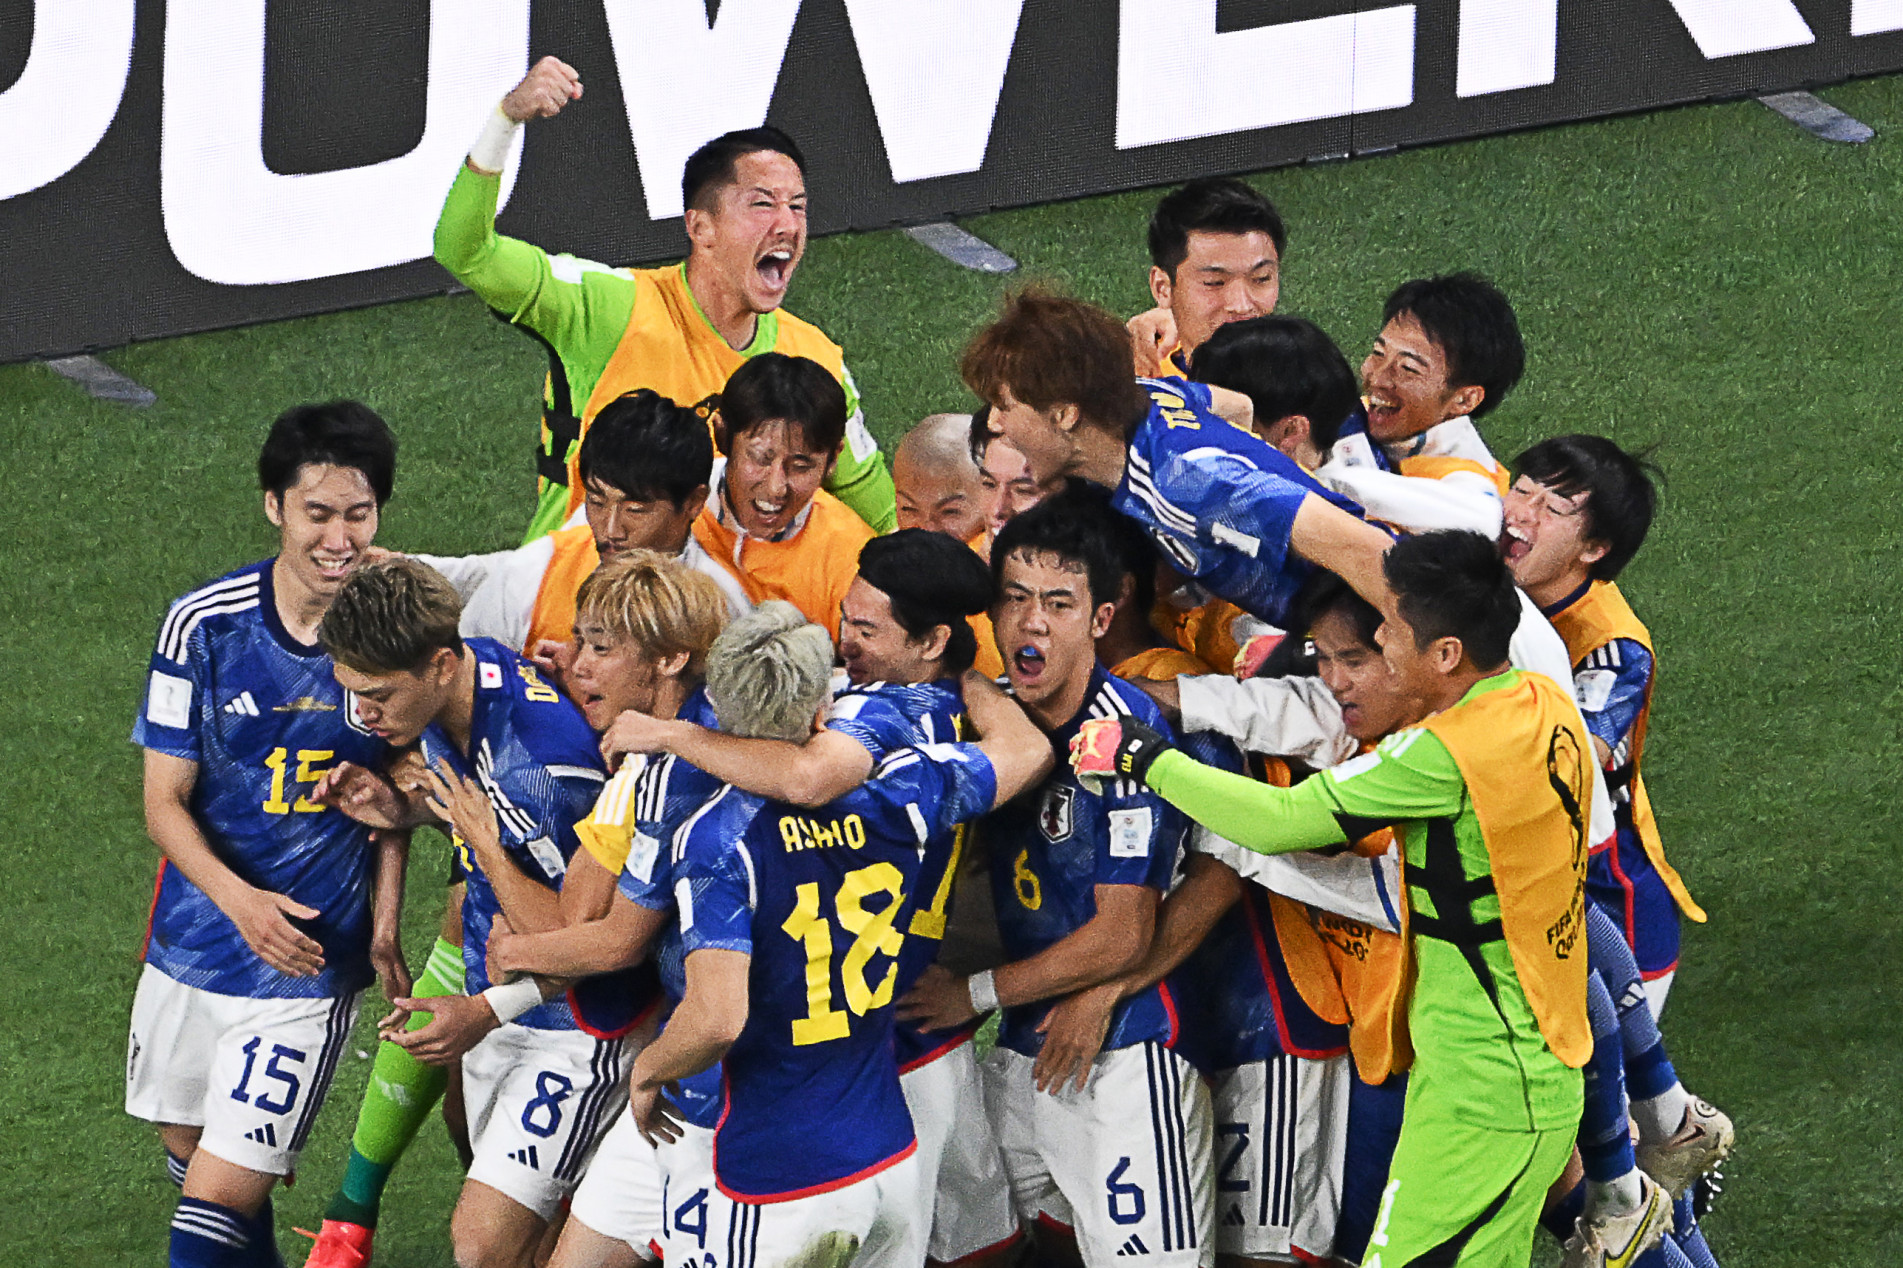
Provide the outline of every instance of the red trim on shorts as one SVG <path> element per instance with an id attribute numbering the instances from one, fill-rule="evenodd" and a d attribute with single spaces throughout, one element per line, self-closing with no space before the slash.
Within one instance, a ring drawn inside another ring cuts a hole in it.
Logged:
<path id="1" fill-rule="evenodd" d="M 1636 913 L 1635 908 L 1636 890 L 1631 880 L 1624 874 L 1616 844 L 1609 855 L 1609 867 L 1624 896 L 1623 911 L 1624 937 L 1629 947 L 1636 949 Z"/>
<path id="2" fill-rule="evenodd" d="M 955 1268 L 996 1252 L 1024 1240 L 1025 1234 L 1021 1228 L 1015 1228 L 1006 1238 L 966 1255 L 950 1261 L 932 1261 L 940 1264 L 941 1268 Z"/>
<path id="3" fill-rule="evenodd" d="M 1284 1053 L 1305 1059 L 1320 1060 L 1335 1056 L 1346 1050 L 1346 1046 L 1324 1049 L 1310 1049 L 1296 1045 L 1288 1028 L 1278 982 L 1256 910 L 1245 894 L 1241 904 L 1266 990 L 1270 1000 L 1279 1043 Z"/>
<path id="4" fill-rule="evenodd" d="M 1317 1255 L 1291 1243 L 1289 1252 L 1292 1257 L 1303 1263 L 1325 1267 L 1334 1262 L 1330 1256 Z"/>
<path id="5" fill-rule="evenodd" d="M 1679 966 L 1679 958 L 1674 958 L 1670 965 L 1664 968 L 1650 971 L 1642 970 L 1640 976 L 1643 981 L 1652 981 L 1661 979 L 1676 972 Z"/>
<path id="6" fill-rule="evenodd" d="M 906 1075 L 927 1065 L 954 1051 L 974 1038 L 979 1025 L 973 1024 L 955 1033 L 938 1047 L 925 1053 L 898 1067 L 899 1075 Z"/>
<path id="7" fill-rule="evenodd" d="M 1034 1219 L 1035 1223 L 1074 1238 L 1075 1230 L 1072 1226 L 1054 1218 L 1040 1209 Z"/>
<path id="8" fill-rule="evenodd" d="M 665 994 L 658 994 L 649 1005 L 623 1026 L 610 1030 L 592 1026 L 584 1018 L 575 996 L 575 987 L 571 986 L 564 994 L 564 998 L 578 1029 L 599 1040 L 611 1041 L 621 1039 L 637 1030 L 654 1016 L 666 1001 Z"/>
<path id="9" fill-rule="evenodd" d="M 664 1252 L 661 1246 L 651 1238 L 647 1244 L 657 1261 L 664 1260 Z"/>
<path id="10" fill-rule="evenodd" d="M 1178 1041 L 1180 1033 L 1179 1015 L 1171 992 L 1166 979 L 1157 982 L 1159 997 L 1169 1022 L 1169 1034 L 1163 1044 L 1165 1048 L 1173 1049 Z"/>
<path id="11" fill-rule="evenodd" d="M 169 865 L 169 858 L 162 856 L 155 878 L 152 894 L 148 910 L 148 917 L 138 959 L 143 962 L 148 955 L 162 883 Z"/>
<path id="12" fill-rule="evenodd" d="M 838 1190 L 877 1174 L 914 1155 L 917 1149 L 916 1138 L 900 1151 L 845 1177 L 809 1187 L 767 1195 L 744 1194 L 729 1188 L 718 1174 L 718 1137 L 714 1143 L 716 1185 L 721 1193 L 735 1201 L 749 1204 L 764 1205 L 795 1200 Z"/>

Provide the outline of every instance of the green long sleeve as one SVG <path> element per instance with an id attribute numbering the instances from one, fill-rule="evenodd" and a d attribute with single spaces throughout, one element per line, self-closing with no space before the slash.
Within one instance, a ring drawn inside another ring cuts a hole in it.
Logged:
<path id="1" fill-rule="evenodd" d="M 1200 763 L 1174 749 L 1158 756 L 1145 780 L 1160 796 L 1217 834 L 1255 852 L 1273 854 L 1339 844 L 1349 840 L 1330 809 L 1307 790 L 1316 780 L 1285 789 Z"/>

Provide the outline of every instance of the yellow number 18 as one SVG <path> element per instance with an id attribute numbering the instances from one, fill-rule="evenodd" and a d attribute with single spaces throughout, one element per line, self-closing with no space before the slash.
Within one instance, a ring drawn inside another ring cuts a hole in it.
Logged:
<path id="1" fill-rule="evenodd" d="M 891 863 L 879 863 L 847 873 L 833 901 L 840 926 L 855 937 L 844 958 L 840 974 L 849 1013 L 861 1016 L 892 1001 L 897 964 L 889 964 L 876 986 L 868 982 L 865 973 L 873 955 L 897 956 L 903 945 L 903 935 L 892 926 L 903 899 L 903 875 Z M 831 924 L 821 912 L 819 883 L 809 882 L 797 885 L 795 909 L 782 925 L 784 933 L 802 943 L 806 953 L 805 976 L 809 1014 L 790 1023 L 793 1045 L 804 1046 L 848 1037 L 849 1015 L 833 1006 L 831 970 L 833 947 Z M 868 911 L 862 901 L 876 894 L 887 894 L 890 900 L 878 912 Z"/>

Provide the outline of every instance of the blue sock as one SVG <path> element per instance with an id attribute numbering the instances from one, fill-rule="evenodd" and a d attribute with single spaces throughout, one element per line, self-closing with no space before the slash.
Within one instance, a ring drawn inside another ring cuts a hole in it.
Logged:
<path id="1" fill-rule="evenodd" d="M 170 1268 L 246 1268 L 251 1253 L 250 1220 L 235 1209 L 198 1199 L 181 1197 L 172 1222 L 170 1240 Z"/>
<path id="2" fill-rule="evenodd" d="M 1623 1059 L 1618 1020 L 1611 997 L 1599 974 L 1593 970 L 1588 977 L 1587 1007 L 1594 1038 L 1593 1052 L 1584 1070 L 1584 1107 L 1577 1141 L 1588 1182 L 1609 1183 L 1629 1175 L 1637 1168 L 1626 1111 Z"/>
<path id="3" fill-rule="evenodd" d="M 259 1212 L 248 1221 L 248 1232 L 251 1242 L 249 1257 L 245 1261 L 247 1268 L 286 1268 L 276 1242 L 274 1222 L 274 1211 L 271 1199 L 267 1197 Z"/>
<path id="4" fill-rule="evenodd" d="M 1586 1197 L 1585 1183 L 1577 1183 L 1565 1197 L 1542 1213 L 1540 1222 L 1562 1245 L 1573 1235 L 1579 1217 L 1584 1212 Z"/>
<path id="5" fill-rule="evenodd" d="M 1587 915 L 1590 966 L 1601 975 L 1617 1011 L 1626 1059 L 1626 1081 L 1628 1091 L 1633 1100 L 1643 1100 L 1662 1094 L 1678 1082 L 1645 995 L 1642 978 L 1632 952 L 1615 922 L 1601 909 L 1589 903 Z"/>
<path id="6" fill-rule="evenodd" d="M 1674 1229 L 1669 1238 L 1681 1251 L 1692 1268 L 1718 1268 L 1718 1263 L 1704 1238 L 1693 1213 L 1690 1194 L 1677 1200 L 1674 1206 Z"/>
<path id="7" fill-rule="evenodd" d="M 166 1168 L 169 1179 L 174 1186 L 182 1189 L 189 1164 L 188 1160 L 166 1151 Z"/>

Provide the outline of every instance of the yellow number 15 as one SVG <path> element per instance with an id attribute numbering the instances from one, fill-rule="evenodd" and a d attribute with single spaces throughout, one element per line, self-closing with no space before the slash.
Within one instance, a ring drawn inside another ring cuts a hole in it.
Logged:
<path id="1" fill-rule="evenodd" d="M 847 873 L 833 901 L 841 928 L 856 936 L 844 958 L 840 975 L 848 1011 L 861 1016 L 892 1001 L 897 963 L 889 964 L 876 986 L 867 982 L 866 970 L 875 953 L 896 958 L 903 945 L 903 935 L 892 926 L 903 899 L 903 874 L 891 863 L 879 863 Z M 808 1016 L 791 1022 L 792 1044 L 802 1046 L 848 1037 L 849 1017 L 833 1005 L 831 970 L 833 947 L 831 925 L 821 912 L 819 883 L 810 882 L 797 885 L 795 909 L 782 925 L 783 931 L 804 945 Z M 862 900 L 876 894 L 887 894 L 890 899 L 881 911 L 866 911 Z"/>
<path id="2" fill-rule="evenodd" d="M 269 814 L 312 813 L 321 812 L 326 807 L 300 794 L 294 804 L 285 801 L 287 776 L 288 750 L 282 746 L 274 748 L 263 764 L 272 772 L 270 792 L 260 809 Z M 300 750 L 296 754 L 298 764 L 291 780 L 296 784 L 316 784 L 328 771 L 328 767 L 317 767 L 314 763 L 328 762 L 335 754 L 332 750 Z"/>

